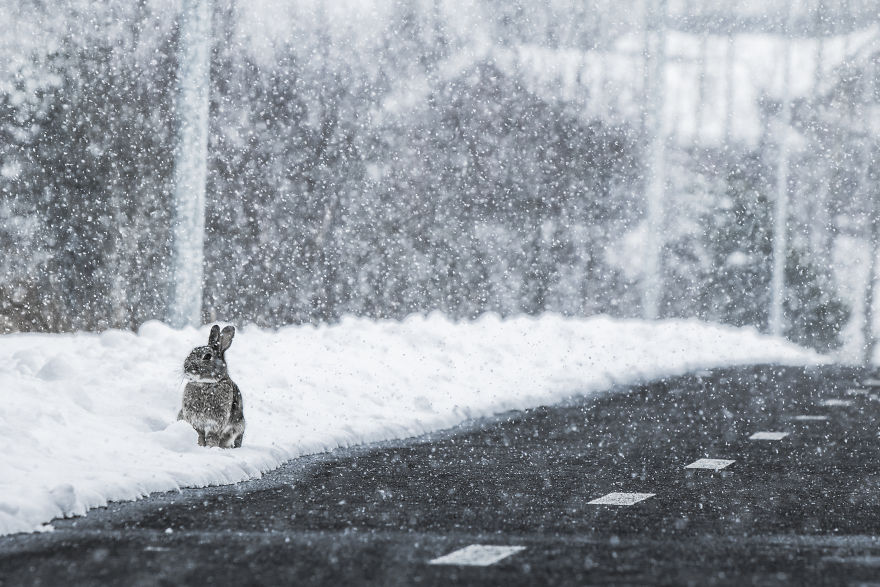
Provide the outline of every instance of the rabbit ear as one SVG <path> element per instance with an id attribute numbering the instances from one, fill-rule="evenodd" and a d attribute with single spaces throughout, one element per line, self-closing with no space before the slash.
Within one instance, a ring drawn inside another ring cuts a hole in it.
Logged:
<path id="1" fill-rule="evenodd" d="M 214 325 L 211 329 L 209 336 L 208 346 L 220 352 L 220 329 L 218 325 Z"/>
<path id="2" fill-rule="evenodd" d="M 222 333 L 220 333 L 220 353 L 225 352 L 231 345 L 235 332 L 235 328 L 232 326 L 227 326 L 223 328 Z"/>

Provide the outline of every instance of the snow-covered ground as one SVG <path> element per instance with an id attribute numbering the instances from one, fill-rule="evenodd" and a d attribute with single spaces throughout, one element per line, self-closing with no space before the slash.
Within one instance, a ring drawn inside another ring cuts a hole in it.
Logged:
<path id="1" fill-rule="evenodd" d="M 227 356 L 231 375 L 243 390 L 247 428 L 242 449 L 198 448 L 195 433 L 188 424 L 175 421 L 182 390 L 182 361 L 192 347 L 206 344 L 208 328 L 175 330 L 156 322 L 144 324 L 137 334 L 120 331 L 58 335 L 27 334 L 0 336 L 0 447 L 0 534 L 46 529 L 54 517 L 78 515 L 114 500 L 132 500 L 157 491 L 237 482 L 262 475 L 290 458 L 353 444 L 409 436 L 453 426 L 469 418 L 552 403 L 574 395 L 595 395 L 617 383 L 632 382 L 717 366 L 764 362 L 799 364 L 821 362 L 824 358 L 779 339 L 764 337 L 752 329 L 736 329 L 692 321 L 627 322 L 603 317 L 572 319 L 551 315 L 503 320 L 490 314 L 474 322 L 454 323 L 437 314 L 393 323 L 350 318 L 333 327 L 288 327 L 274 332 L 249 326 L 239 331 Z"/>

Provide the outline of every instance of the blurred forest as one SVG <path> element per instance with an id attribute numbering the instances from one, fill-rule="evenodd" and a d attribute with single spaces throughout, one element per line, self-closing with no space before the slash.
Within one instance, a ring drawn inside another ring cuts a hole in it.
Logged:
<path id="1" fill-rule="evenodd" d="M 436 309 L 461 319 L 487 312 L 638 317 L 648 149 L 646 35 L 667 27 L 665 98 L 679 107 L 662 125 L 666 190 L 661 238 L 661 317 L 690 317 L 767 329 L 771 289 L 771 260 L 781 124 L 790 133 L 788 245 L 786 254 L 785 335 L 822 351 L 836 347 L 846 323 L 870 310 L 843 300 L 834 258 L 872 249 L 877 240 L 877 16 L 870 3 L 796 2 L 795 27 L 779 35 L 781 3 L 750 4 L 670 2 L 665 24 L 658 25 L 642 0 L 414 2 L 336 4 L 310 0 L 280 4 L 216 2 L 213 32 L 204 318 L 269 326 L 334 321 L 346 314 L 395 318 Z M 170 201 L 175 135 L 176 3 L 162 1 L 112 2 L 8 0 L 13 7 L 0 82 L 0 332 L 127 328 L 165 316 L 169 293 Z M 754 98 L 735 98 L 734 74 L 748 77 L 747 63 L 732 58 L 761 44 L 793 43 L 797 66 L 790 81 L 755 89 Z M 745 113 L 735 110 L 736 99 L 750 101 Z M 791 95 L 790 111 L 781 107 L 780 96 Z"/>

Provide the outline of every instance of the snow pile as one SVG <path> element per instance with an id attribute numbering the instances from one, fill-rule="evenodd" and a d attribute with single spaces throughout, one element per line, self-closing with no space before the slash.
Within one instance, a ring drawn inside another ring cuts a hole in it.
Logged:
<path id="1" fill-rule="evenodd" d="M 0 337 L 0 447 L 0 534 L 35 530 L 55 517 L 76 515 L 112 500 L 132 500 L 156 491 L 236 482 L 261 475 L 293 457 L 351 444 L 408 436 L 456 425 L 468 418 L 552 403 L 575 394 L 594 394 L 618 383 L 683 373 L 694 369 L 757 362 L 804 364 L 822 361 L 822 357 L 781 340 L 762 336 L 752 329 L 735 329 L 690 321 L 638 322 L 605 318 L 569 319 L 551 315 L 503 320 L 491 315 L 470 323 L 453 323 L 436 314 L 395 323 L 350 318 L 333 327 L 288 327 L 276 332 L 247 327 L 239 331 L 227 356 L 231 375 L 243 390 L 247 423 L 243 449 L 198 448 L 191 426 L 175 421 L 182 390 L 181 363 L 192 347 L 206 343 L 208 329 L 175 330 L 156 322 L 145 324 L 137 334 L 119 331 L 65 335 L 9 335 Z"/>

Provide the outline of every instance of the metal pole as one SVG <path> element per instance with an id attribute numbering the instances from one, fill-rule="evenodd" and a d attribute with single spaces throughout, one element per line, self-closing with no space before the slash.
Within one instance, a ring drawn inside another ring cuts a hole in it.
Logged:
<path id="1" fill-rule="evenodd" d="M 207 172 L 208 115 L 210 86 L 211 0 L 184 0 L 180 34 L 178 93 L 176 105 L 179 128 L 177 148 L 175 154 L 172 237 L 173 241 L 169 322 L 176 327 L 200 325 L 203 287 L 203 251 L 205 216 L 205 188 Z"/>
<path id="2" fill-rule="evenodd" d="M 863 164 L 861 176 L 861 190 L 867 201 L 869 217 L 869 261 L 864 303 L 865 313 L 863 328 L 864 352 L 863 361 L 865 365 L 871 365 L 876 345 L 876 340 L 873 327 L 875 311 L 875 290 L 877 267 L 877 258 L 880 251 L 880 224 L 877 217 L 876 193 L 872 193 L 871 168 L 873 161 L 873 136 L 866 128 L 862 137 L 862 145 Z M 862 114 L 860 118 L 864 121 L 869 120 L 869 115 L 874 105 L 874 79 L 876 72 L 873 54 L 869 54 L 864 70 L 862 91 L 863 95 Z"/>
<path id="3" fill-rule="evenodd" d="M 651 65 L 649 69 L 648 102 L 646 128 L 650 143 L 645 181 L 647 211 L 644 268 L 644 277 L 642 285 L 642 310 L 644 319 L 657 319 L 660 314 L 660 302 L 662 298 L 662 249 L 663 211 L 666 179 L 665 172 L 665 137 L 663 123 L 665 100 L 665 36 L 667 9 L 667 0 L 656 0 L 656 29 L 653 38 L 653 49 L 647 48 Z"/>
<path id="4" fill-rule="evenodd" d="M 776 181 L 776 200 L 774 222 L 773 255 L 773 266 L 771 288 L 771 304 L 769 316 L 769 330 L 775 336 L 782 336 L 784 332 L 784 324 L 785 270 L 787 251 L 788 198 L 789 184 L 789 145 L 788 137 L 791 120 L 789 88 L 790 79 L 791 35 L 793 20 L 793 11 L 790 4 L 786 2 L 787 12 L 783 55 L 782 108 L 777 132 L 778 152 L 778 161 Z"/>

